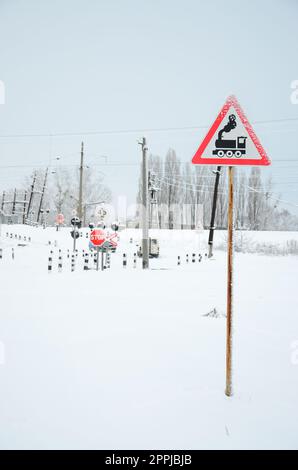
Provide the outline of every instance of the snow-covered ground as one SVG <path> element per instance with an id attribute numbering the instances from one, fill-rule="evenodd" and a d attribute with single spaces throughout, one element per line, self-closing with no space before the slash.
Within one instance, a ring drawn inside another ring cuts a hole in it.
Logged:
<path id="1" fill-rule="evenodd" d="M 68 228 L 59 231 L 19 226 L 2 226 L 0 240 L 3 256 L 0 262 L 1 307 L 0 328 L 0 448 L 81 448 L 128 449 L 298 448 L 298 305 L 297 288 L 298 258 L 294 256 L 270 256 L 235 253 L 234 346 L 234 397 L 228 398 L 224 395 L 225 369 L 226 253 L 216 250 L 214 259 L 210 260 L 205 257 L 207 233 L 160 231 L 161 258 L 150 260 L 150 270 L 143 272 L 139 258 L 137 268 L 133 269 L 133 255 L 141 233 L 136 230 L 121 231 L 118 252 L 112 255 L 111 268 L 104 271 L 83 271 L 82 249 L 88 249 L 88 239 L 84 236 L 78 240 L 78 255 L 75 272 L 71 272 L 66 250 L 73 248 Z M 250 233 L 256 241 L 282 244 L 289 240 L 298 240 L 298 233 Z M 54 252 L 53 272 L 49 275 L 46 267 L 51 247 Z M 63 272 L 58 273 L 58 249 L 63 252 Z M 186 263 L 186 253 L 196 253 L 196 263 Z M 128 265 L 125 270 L 122 266 L 122 253 L 127 253 Z M 217 232 L 216 245 L 221 243 L 226 234 Z M 21 236 L 22 240 L 5 236 L 7 232 Z M 203 316 L 215 308 L 219 316 Z M 198 263 L 197 253 L 203 253 L 202 263 Z M 31 242 L 23 242 L 23 236 L 31 236 Z M 177 266 L 177 255 L 181 255 L 181 266 Z M 16 256 L 12 260 L 12 247 Z"/>

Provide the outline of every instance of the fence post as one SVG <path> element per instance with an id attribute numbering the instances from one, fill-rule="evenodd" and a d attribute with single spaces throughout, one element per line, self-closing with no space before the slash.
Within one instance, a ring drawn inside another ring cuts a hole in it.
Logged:
<path id="1" fill-rule="evenodd" d="M 51 252 L 48 259 L 48 273 L 51 273 L 52 271 L 52 252 Z"/>

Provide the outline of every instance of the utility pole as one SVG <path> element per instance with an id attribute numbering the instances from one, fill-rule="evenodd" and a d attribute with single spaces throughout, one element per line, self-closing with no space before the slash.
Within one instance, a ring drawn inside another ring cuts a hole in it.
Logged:
<path id="1" fill-rule="evenodd" d="M 84 152 L 84 144 L 82 141 L 81 146 L 81 152 L 80 169 L 80 173 L 79 190 L 78 209 L 78 216 L 82 221 L 83 213 L 83 172 Z"/>
<path id="2" fill-rule="evenodd" d="M 1 206 L 1 210 L 4 211 L 5 197 L 5 193 L 6 195 L 5 191 L 3 191 L 2 198 Z"/>
<path id="3" fill-rule="evenodd" d="M 27 195 L 27 191 L 25 190 L 24 194 L 24 198 L 23 213 L 23 224 L 25 224 L 26 218 L 26 207 Z"/>
<path id="4" fill-rule="evenodd" d="M 37 223 L 39 222 L 40 216 L 42 209 L 42 208 L 44 197 L 45 192 L 46 188 L 48 172 L 48 168 L 47 167 L 45 174 L 44 182 L 42 190 L 40 202 L 38 212 L 37 219 Z"/>
<path id="5" fill-rule="evenodd" d="M 148 176 L 147 159 L 147 155 L 148 149 L 145 136 L 143 138 L 141 143 L 142 149 L 142 265 L 143 269 L 149 269 L 149 232 L 148 221 L 149 223 L 148 216 Z"/>
<path id="6" fill-rule="evenodd" d="M 216 171 L 216 175 L 214 188 L 213 199 L 212 209 L 210 227 L 208 243 L 209 247 L 209 252 L 208 256 L 210 259 L 213 255 L 213 241 L 215 226 L 215 222 L 216 208 L 218 189 L 220 175 L 221 167 L 222 166 L 218 166 Z"/>
<path id="7" fill-rule="evenodd" d="M 33 199 L 34 189 L 36 181 L 36 178 L 37 176 L 35 171 L 33 178 L 33 181 L 31 186 L 31 190 L 30 194 L 29 201 L 27 209 L 27 219 L 29 216 L 32 204 Z"/>
<path id="8" fill-rule="evenodd" d="M 156 215 L 156 225 L 154 226 L 153 216 L 154 214 L 154 209 L 157 209 L 157 191 L 160 189 L 156 187 L 155 180 L 155 174 L 149 170 L 148 175 L 148 186 L 150 199 L 149 220 L 149 229 L 152 228 L 159 228 L 158 213 L 158 212 L 154 215 Z"/>
<path id="9" fill-rule="evenodd" d="M 15 213 L 16 205 L 16 195 L 17 191 L 15 188 L 14 193 L 12 208 L 12 215 L 16 214 Z"/>

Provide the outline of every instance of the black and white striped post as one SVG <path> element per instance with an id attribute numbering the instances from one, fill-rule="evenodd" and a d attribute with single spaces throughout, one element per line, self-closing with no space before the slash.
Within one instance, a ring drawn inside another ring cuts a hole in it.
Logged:
<path id="1" fill-rule="evenodd" d="M 123 253 L 123 267 L 126 268 L 127 266 L 127 257 L 125 253 Z"/>
<path id="2" fill-rule="evenodd" d="M 186 263 L 189 263 L 189 254 L 186 254 Z"/>
<path id="3" fill-rule="evenodd" d="M 71 250 L 67 249 L 67 259 L 71 258 L 70 257 L 70 251 Z"/>
<path id="4" fill-rule="evenodd" d="M 133 258 L 133 268 L 135 269 L 137 266 L 137 253 L 134 253 Z"/>
<path id="5" fill-rule="evenodd" d="M 61 250 L 59 250 L 58 265 L 58 272 L 61 273 L 62 271 L 62 255 Z"/>
<path id="6" fill-rule="evenodd" d="M 89 255 L 90 254 L 86 253 L 84 255 L 84 268 L 85 272 L 87 270 L 89 270 Z"/>
<path id="7" fill-rule="evenodd" d="M 76 255 L 72 254 L 71 259 L 71 272 L 75 271 L 75 256 Z"/>
<path id="8" fill-rule="evenodd" d="M 181 259 L 179 255 L 178 256 L 177 265 L 180 266 L 181 264 Z"/>
<path id="9" fill-rule="evenodd" d="M 195 263 L 196 259 L 196 255 L 194 252 L 192 255 L 192 263 Z"/>
<path id="10" fill-rule="evenodd" d="M 52 254 L 52 250 L 48 258 L 48 273 L 51 273 L 52 271 L 52 265 L 53 261 Z"/>

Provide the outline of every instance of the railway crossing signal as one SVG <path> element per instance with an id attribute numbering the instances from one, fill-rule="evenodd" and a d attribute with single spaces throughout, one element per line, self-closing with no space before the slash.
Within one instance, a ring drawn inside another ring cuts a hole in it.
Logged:
<path id="1" fill-rule="evenodd" d="M 97 259 L 96 268 L 98 271 L 99 267 L 99 253 L 101 250 L 101 270 L 105 269 L 104 268 L 103 263 L 103 253 L 104 245 L 107 239 L 107 235 L 104 229 L 95 229 L 91 231 L 90 238 L 90 245 L 91 245 L 96 248 L 97 252 Z"/>
<path id="2" fill-rule="evenodd" d="M 106 240 L 106 233 L 104 230 L 100 229 L 93 229 L 90 235 L 90 241 L 95 247 L 99 247 L 104 244 L 104 243 Z"/>
<path id="3" fill-rule="evenodd" d="M 194 156 L 192 160 L 193 164 L 200 164 L 224 166 L 240 166 L 244 165 L 255 166 L 265 166 L 270 165 L 270 161 L 265 151 L 252 128 L 235 96 L 229 96 L 220 112 Z M 229 136 L 225 135 L 229 132 Z"/>
<path id="4" fill-rule="evenodd" d="M 226 383 L 225 394 L 229 397 L 233 394 L 232 381 L 232 358 L 233 304 L 233 214 L 234 199 L 233 178 L 234 166 L 242 165 L 251 166 L 267 166 L 271 163 L 266 153 L 254 132 L 235 96 L 230 96 L 227 100 L 200 146 L 192 160 L 192 164 L 209 165 L 218 165 L 217 171 L 219 176 L 220 166 L 228 166 L 228 174 L 229 178 L 228 183 L 229 188 L 228 205 L 228 232 L 227 255 L 227 306 L 226 361 Z M 229 133 L 228 137 L 225 136 Z"/>

